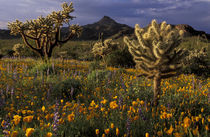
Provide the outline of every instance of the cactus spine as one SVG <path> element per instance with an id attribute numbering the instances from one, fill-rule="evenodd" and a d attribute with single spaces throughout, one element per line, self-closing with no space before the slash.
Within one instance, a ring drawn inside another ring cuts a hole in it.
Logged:
<path id="1" fill-rule="evenodd" d="M 177 48 L 181 42 L 181 36 L 183 32 L 177 30 L 173 30 L 171 26 L 172 25 L 167 25 L 165 21 L 160 24 L 161 25 L 157 24 L 156 20 L 152 20 L 151 25 L 149 26 L 147 30 L 141 29 L 137 23 L 135 26 L 135 34 L 137 38 L 137 41 L 131 40 L 127 37 L 124 37 L 124 42 L 127 44 L 129 51 L 132 55 L 136 64 L 137 68 L 142 70 L 142 74 L 138 76 L 145 76 L 150 79 L 153 79 L 154 93 L 154 106 L 157 106 L 160 93 L 161 93 L 161 81 L 162 79 L 172 77 L 178 75 L 180 70 L 182 66 L 179 62 L 184 56 L 185 54 L 184 50 L 179 49 Z"/>

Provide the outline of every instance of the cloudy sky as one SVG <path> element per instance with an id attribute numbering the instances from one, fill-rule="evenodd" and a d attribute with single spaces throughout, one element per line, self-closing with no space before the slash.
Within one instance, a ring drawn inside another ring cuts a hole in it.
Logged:
<path id="1" fill-rule="evenodd" d="M 76 16 L 72 23 L 77 23 L 81 25 L 89 24 L 97 21 L 103 17 L 104 15 L 109 16 L 115 20 L 120 23 L 127 24 L 134 27 L 134 24 L 138 24 L 143 27 L 147 25 L 153 19 L 157 19 L 158 22 L 164 21 L 164 20 L 171 24 L 187 24 L 191 25 L 195 29 L 204 31 L 210 34 L 210 0 L 0 0 L 0 28 L 3 29 L 7 28 L 7 23 L 14 21 L 17 19 L 24 21 L 27 19 L 34 19 L 41 15 L 45 16 L 55 10 L 61 10 L 61 3 L 66 2 L 73 2 L 75 10 L 72 15 Z"/>

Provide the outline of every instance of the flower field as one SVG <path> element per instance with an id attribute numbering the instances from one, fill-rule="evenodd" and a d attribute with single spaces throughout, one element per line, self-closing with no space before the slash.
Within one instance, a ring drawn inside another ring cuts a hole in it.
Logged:
<path id="1" fill-rule="evenodd" d="M 188 137 L 208 137 L 209 133 L 210 111 L 209 107 L 210 97 L 210 79 L 205 79 L 191 75 L 182 75 L 162 81 L 161 86 L 162 93 L 157 108 L 152 107 L 153 91 L 152 81 L 148 80 L 144 77 L 136 77 L 140 72 L 134 69 L 113 68 L 109 67 L 98 70 L 89 69 L 90 62 L 80 62 L 73 60 L 66 60 L 62 62 L 58 60 L 54 60 L 51 64 L 39 64 L 39 62 L 31 59 L 19 60 L 11 59 L 0 60 L 0 120 L 1 124 L 0 133 L 1 136 L 24 137 L 39 137 L 72 137 L 76 136 L 81 137 L 142 137 L 159 137 L 163 136 Z"/>

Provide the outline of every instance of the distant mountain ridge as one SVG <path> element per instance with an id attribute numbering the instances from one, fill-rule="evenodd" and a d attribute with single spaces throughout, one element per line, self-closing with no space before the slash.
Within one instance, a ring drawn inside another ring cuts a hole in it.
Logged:
<path id="1" fill-rule="evenodd" d="M 116 21 L 111 18 L 107 16 L 105 16 L 97 22 L 93 23 L 94 24 L 89 24 L 82 26 L 83 30 L 83 32 L 79 39 L 74 38 L 76 39 L 74 40 L 97 40 L 99 35 L 99 33 L 103 33 L 103 36 L 105 39 L 109 37 L 116 38 L 123 37 L 121 36 L 128 35 L 133 35 L 134 33 L 134 28 L 131 27 L 125 24 L 121 24 L 116 22 Z M 177 25 L 172 25 L 173 27 L 178 29 L 180 30 L 184 30 L 185 34 L 185 36 L 203 36 L 210 40 L 210 34 L 208 34 L 203 31 L 198 31 L 193 28 L 189 25 L 185 24 L 179 24 Z M 0 28 L 0 39 L 12 39 L 21 37 L 19 36 L 14 36 L 10 35 L 10 31 L 8 30 L 1 30 Z M 64 36 L 67 35 L 68 31 L 68 28 L 63 27 L 61 32 Z M 146 26 L 145 28 L 147 28 Z"/>
<path id="2" fill-rule="evenodd" d="M 18 36 L 10 35 L 10 30 L 0 29 L 0 39 L 11 39 L 20 38 L 20 36 Z"/>

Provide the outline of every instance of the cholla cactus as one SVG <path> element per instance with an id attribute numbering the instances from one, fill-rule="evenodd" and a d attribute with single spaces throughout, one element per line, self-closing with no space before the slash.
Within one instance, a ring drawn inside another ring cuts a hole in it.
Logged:
<path id="1" fill-rule="evenodd" d="M 26 22 L 22 22 L 18 20 L 14 21 L 16 22 L 9 23 L 8 27 L 11 31 L 11 34 L 15 35 L 19 34 L 21 35 L 24 42 L 29 48 L 38 54 L 39 54 L 42 59 L 48 60 L 50 59 L 52 55 L 52 51 L 53 51 L 55 47 L 67 42 L 67 41 L 71 39 L 75 36 L 79 36 L 81 33 L 81 27 L 77 25 L 70 25 L 70 19 L 71 21 L 74 17 L 69 14 L 74 11 L 73 4 L 73 3 L 68 4 L 63 2 L 62 7 L 63 9 L 60 11 L 55 12 L 55 11 L 45 17 L 41 16 L 37 19 L 31 20 L 27 20 Z M 69 34 L 66 38 L 61 38 L 60 35 L 61 27 L 65 24 L 69 25 Z M 34 41 L 34 45 L 33 43 L 28 40 L 30 40 Z"/>
<path id="2" fill-rule="evenodd" d="M 118 43 L 112 41 L 114 40 L 110 39 L 103 40 L 102 35 L 103 34 L 99 34 L 102 36 L 99 36 L 99 41 L 94 44 L 92 50 L 92 52 L 95 56 L 98 55 L 102 57 L 104 64 L 105 62 L 105 56 L 107 55 L 112 51 L 117 48 Z"/>
<path id="3" fill-rule="evenodd" d="M 138 76 L 145 76 L 150 79 L 153 79 L 154 83 L 154 103 L 155 107 L 158 103 L 158 99 L 161 91 L 160 82 L 161 84 L 161 79 L 167 78 L 178 75 L 179 70 L 183 66 L 178 62 L 184 57 L 185 53 L 183 50 L 177 49 L 177 48 L 181 42 L 181 38 L 180 35 L 184 33 L 182 31 L 178 32 L 178 30 L 172 30 L 172 29 L 171 25 L 167 25 L 165 21 L 163 22 L 159 25 L 157 24 L 156 20 L 152 20 L 151 24 L 146 31 L 144 29 L 140 28 L 138 24 L 135 25 L 135 34 L 137 38 L 137 41 L 132 40 L 131 42 L 128 37 L 124 37 L 124 41 L 128 46 L 130 52 L 134 58 L 134 60 L 137 64 L 136 67 L 142 70 L 143 73 Z"/>
<path id="4" fill-rule="evenodd" d="M 19 57 L 19 59 L 24 52 L 25 48 L 24 44 L 17 43 L 19 44 L 15 44 L 12 49 L 14 51 L 13 55 Z"/>

